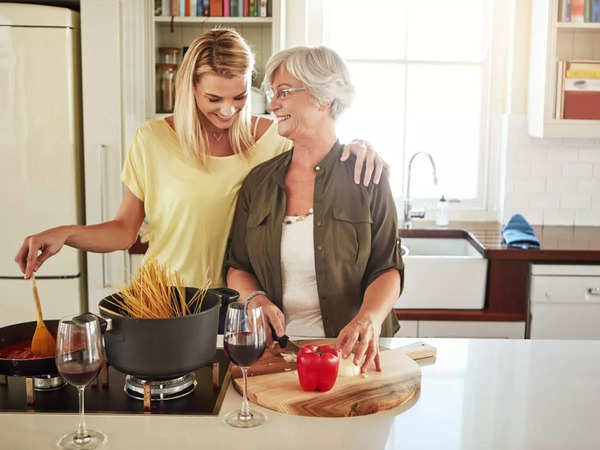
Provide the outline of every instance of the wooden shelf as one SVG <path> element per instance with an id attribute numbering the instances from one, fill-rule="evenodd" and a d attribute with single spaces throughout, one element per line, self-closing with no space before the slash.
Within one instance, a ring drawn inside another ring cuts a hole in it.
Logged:
<path id="1" fill-rule="evenodd" d="M 567 29 L 574 30 L 572 29 L 591 30 L 596 30 L 600 31 L 600 23 L 593 23 L 587 22 L 583 23 L 573 22 L 557 22 L 553 25 L 559 29 Z"/>
<path id="2" fill-rule="evenodd" d="M 175 16 L 154 16 L 154 23 L 171 23 L 171 19 L 175 23 L 186 24 L 209 23 L 228 23 L 251 24 L 261 24 L 272 23 L 273 21 L 272 17 L 215 17 L 195 16 L 191 17 Z"/>
<path id="3" fill-rule="evenodd" d="M 544 131 L 543 136 L 546 138 L 572 138 L 595 139 L 600 139 L 600 120 L 575 120 L 563 119 L 561 120 L 554 119 L 545 121 L 544 126 Z"/>

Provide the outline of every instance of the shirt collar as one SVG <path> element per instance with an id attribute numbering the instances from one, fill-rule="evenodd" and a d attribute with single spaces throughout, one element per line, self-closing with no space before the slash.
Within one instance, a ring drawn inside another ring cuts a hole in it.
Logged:
<path id="1" fill-rule="evenodd" d="M 336 162 L 341 156 L 341 154 L 343 147 L 338 138 L 331 149 L 319 163 L 317 163 L 313 169 L 317 174 L 321 173 L 325 173 L 331 169 Z M 280 187 L 285 188 L 285 177 L 288 168 L 292 160 L 294 148 L 292 148 L 287 154 L 281 165 L 277 169 L 274 174 L 275 180 Z"/>

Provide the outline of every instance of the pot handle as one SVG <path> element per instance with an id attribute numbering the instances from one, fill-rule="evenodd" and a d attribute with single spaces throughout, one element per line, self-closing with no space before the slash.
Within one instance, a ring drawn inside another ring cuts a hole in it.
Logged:
<path id="1" fill-rule="evenodd" d="M 219 315 L 218 334 L 223 334 L 227 308 L 229 304 L 238 300 L 240 296 L 238 292 L 232 289 L 228 288 L 218 288 L 214 290 L 220 298 L 221 301 Z"/>
<path id="2" fill-rule="evenodd" d="M 214 291 L 221 297 L 221 308 L 226 310 L 229 304 L 238 300 L 240 296 L 238 292 L 232 289 L 228 288 L 218 288 Z"/>
<path id="3" fill-rule="evenodd" d="M 85 323 L 90 321 L 94 318 L 98 319 L 100 324 L 100 328 L 103 334 L 107 331 L 110 331 L 112 328 L 112 319 L 110 318 L 106 319 L 90 312 L 86 312 L 77 316 L 72 319 L 81 323 Z"/>

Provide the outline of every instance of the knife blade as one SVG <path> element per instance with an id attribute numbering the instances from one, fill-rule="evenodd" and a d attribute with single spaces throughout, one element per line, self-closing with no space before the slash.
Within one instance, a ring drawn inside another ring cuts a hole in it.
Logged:
<path id="1" fill-rule="evenodd" d="M 290 353 L 297 354 L 301 347 L 289 339 L 289 337 L 285 334 L 280 337 L 278 337 L 272 325 L 270 323 L 271 332 L 273 340 L 278 343 L 270 347 L 271 352 L 276 355 L 281 355 L 281 353 Z"/>

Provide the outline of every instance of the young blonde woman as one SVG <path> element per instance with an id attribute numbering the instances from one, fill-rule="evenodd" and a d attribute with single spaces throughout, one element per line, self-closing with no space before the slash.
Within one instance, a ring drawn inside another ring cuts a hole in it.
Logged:
<path id="1" fill-rule="evenodd" d="M 115 219 L 100 224 L 60 226 L 26 237 L 15 259 L 27 279 L 48 259 L 66 245 L 91 252 L 108 252 L 129 248 L 136 240 L 144 218 L 149 226 L 149 246 L 144 260 L 153 259 L 179 272 L 188 286 L 224 287 L 223 260 L 239 189 L 248 172 L 259 164 L 290 149 L 291 143 L 278 135 L 276 122 L 251 116 L 247 102 L 255 60 L 248 46 L 238 33 L 223 29 L 215 29 L 203 34 L 191 44 L 178 72 L 176 82 L 177 97 L 173 116 L 144 123 L 135 133 L 121 175 L 126 187 L 123 199 Z M 344 160 L 352 151 L 357 157 L 355 182 L 359 182 L 364 165 L 364 182 L 368 183 L 373 174 L 376 183 L 385 164 L 363 143 L 356 143 L 345 149 Z"/>

